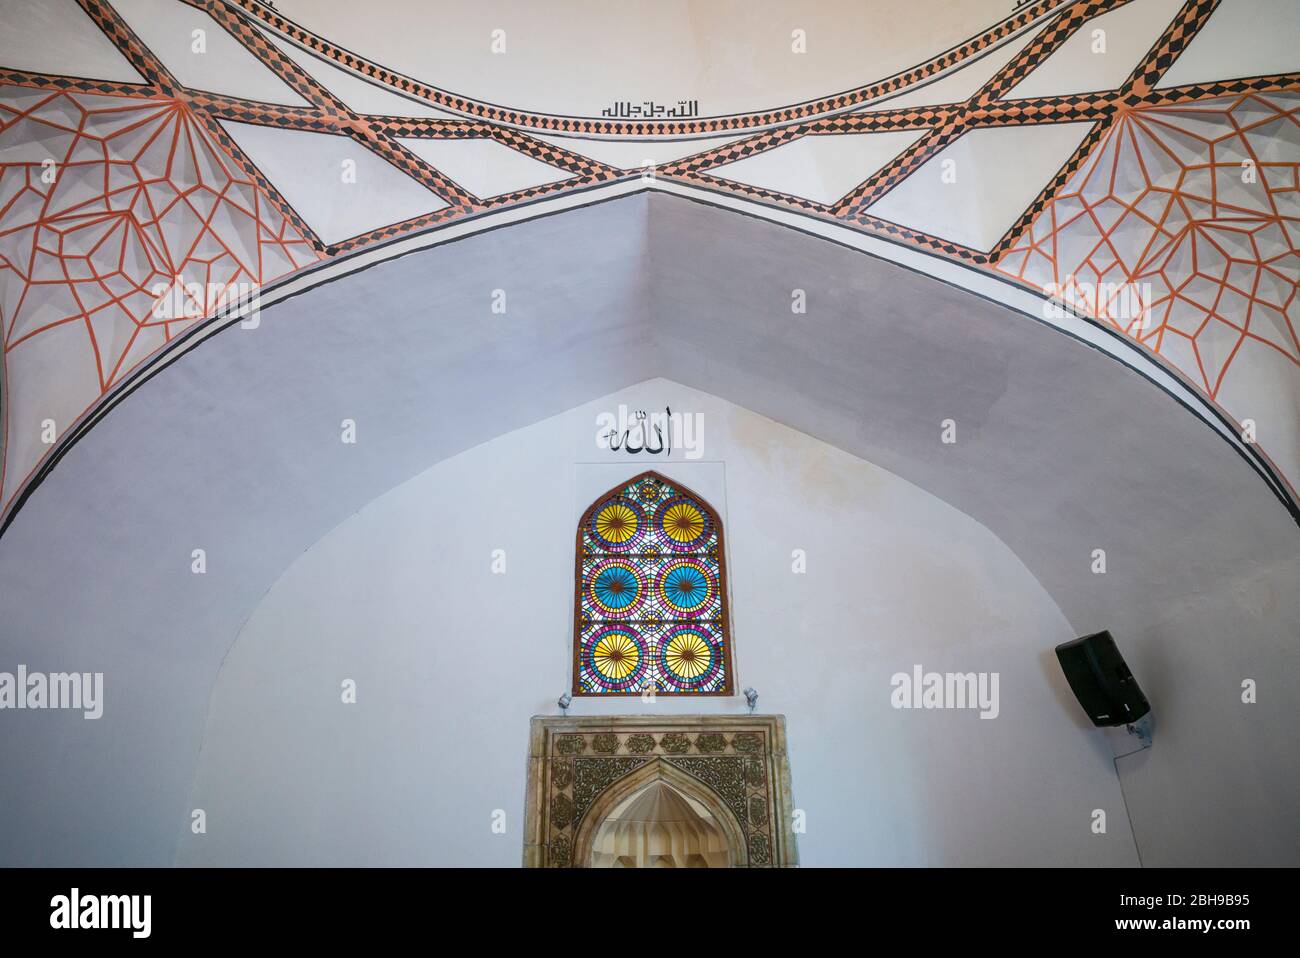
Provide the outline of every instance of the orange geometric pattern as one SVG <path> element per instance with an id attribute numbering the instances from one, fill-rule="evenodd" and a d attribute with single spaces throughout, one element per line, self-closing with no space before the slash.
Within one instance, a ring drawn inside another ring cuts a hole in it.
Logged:
<path id="1" fill-rule="evenodd" d="M 1081 312 L 1133 337 L 1176 366 L 1212 398 L 1217 396 L 1244 342 L 1254 339 L 1300 367 L 1300 302 L 1296 296 L 1300 268 L 1300 96 L 1282 93 L 1249 95 L 1188 105 L 1133 110 L 1118 118 L 1096 150 L 995 266 L 998 271 L 1035 285 Z"/>
<path id="2" fill-rule="evenodd" d="M 198 319 L 209 315 L 236 291 L 248 291 L 319 258 L 314 248 L 268 201 L 261 188 L 220 149 L 184 103 L 175 100 L 101 96 L 9 88 L 0 102 L 0 145 L 26 150 L 28 157 L 0 165 L 0 313 L 7 378 L 33 387 L 22 368 L 37 340 L 64 326 L 78 329 L 97 373 L 92 401 Z"/>

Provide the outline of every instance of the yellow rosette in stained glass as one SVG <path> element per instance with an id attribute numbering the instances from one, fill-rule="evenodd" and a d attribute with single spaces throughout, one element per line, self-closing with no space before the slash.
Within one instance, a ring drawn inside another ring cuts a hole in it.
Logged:
<path id="1" fill-rule="evenodd" d="M 638 691 L 645 678 L 649 663 L 644 642 L 636 634 L 625 628 L 610 628 L 597 635 L 587 654 L 586 660 L 590 672 L 589 677 L 601 691 L 616 692 L 632 690 Z"/>
<path id="2" fill-rule="evenodd" d="M 712 637 L 704 630 L 692 627 L 679 627 L 669 635 L 659 651 L 659 658 L 662 678 L 669 690 L 682 691 L 694 690 L 713 685 L 723 679 L 721 647 L 716 638 Z"/>
<path id="3" fill-rule="evenodd" d="M 593 653 L 593 659 L 602 673 L 610 678 L 621 679 L 634 672 L 640 660 L 640 649 L 625 633 L 615 632 L 605 636 L 597 643 Z"/>
<path id="4" fill-rule="evenodd" d="M 698 634 L 691 632 L 680 632 L 668 642 L 665 652 L 665 659 L 671 669 L 677 674 L 685 678 L 695 678 L 707 670 L 711 655 L 709 647 Z"/>
<path id="5" fill-rule="evenodd" d="M 679 551 L 693 550 L 702 544 L 709 534 L 709 524 L 704 514 L 696 504 L 682 497 L 677 497 L 664 504 L 656 519 L 656 525 L 672 549 Z"/>
<path id="6" fill-rule="evenodd" d="M 632 499 L 620 498 L 608 502 L 597 510 L 591 521 L 591 534 L 598 544 L 612 551 L 624 551 L 633 547 L 640 538 L 645 526 L 644 514 L 638 504 Z"/>

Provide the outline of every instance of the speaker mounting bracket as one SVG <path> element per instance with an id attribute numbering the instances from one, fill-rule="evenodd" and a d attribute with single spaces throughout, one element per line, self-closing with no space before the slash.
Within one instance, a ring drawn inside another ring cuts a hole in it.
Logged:
<path id="1" fill-rule="evenodd" d="M 1151 748 L 1152 738 L 1151 713 L 1148 713 L 1135 721 L 1126 725 L 1126 732 L 1138 740 L 1143 748 Z"/>
<path id="2" fill-rule="evenodd" d="M 1107 730 L 1112 750 L 1116 758 L 1122 757 L 1152 747 L 1152 714 L 1148 712 L 1135 721 L 1122 725 L 1123 735 L 1120 727 L 1113 727 Z"/>

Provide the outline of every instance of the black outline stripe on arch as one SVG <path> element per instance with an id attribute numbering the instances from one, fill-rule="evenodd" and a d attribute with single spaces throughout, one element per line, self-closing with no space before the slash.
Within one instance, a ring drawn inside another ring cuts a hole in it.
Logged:
<path id="1" fill-rule="evenodd" d="M 645 187 L 490 226 L 405 250 L 343 271 L 297 289 L 266 305 L 265 310 L 330 284 L 405 257 L 528 222 L 656 192 L 726 212 L 755 219 L 892 264 L 911 273 L 975 297 L 1044 326 L 1094 350 L 1140 376 L 1211 429 L 1258 474 L 1299 527 L 1300 505 L 1288 495 L 1288 486 L 1268 460 L 1228 439 L 1207 415 L 1127 359 L 1042 318 L 981 293 L 899 261 L 880 256 L 838 239 L 744 209 L 698 197 Z M 213 316 L 200 321 L 176 337 L 169 346 L 118 383 L 118 387 L 85 413 L 61 439 L 20 490 L 0 525 L 2 538 L 20 511 L 64 456 L 104 417 L 145 383 L 193 351 L 199 343 L 241 322 L 240 317 Z M 368 255 L 396 243 L 404 243 L 483 218 L 574 195 L 570 193 L 537 198 L 503 210 L 488 210 L 448 223 L 436 225 L 316 263 L 280 278 L 262 289 L 263 295 L 321 270 L 333 268 L 359 256 Z M 1119 332 L 1092 318 L 1066 310 L 1070 314 L 1133 350 L 1141 347 Z M 684 188 L 727 197 L 733 201 L 800 215 L 797 210 L 766 204 L 692 184 L 679 183 Z M 870 237 L 948 264 L 964 265 L 952 258 L 882 236 Z M 1041 298 L 1042 293 L 1010 277 L 979 269 L 978 274 Z M 1231 434 L 1236 434 L 1237 426 L 1207 398 L 1205 406 Z M 575 190 L 575 194 L 619 185 L 615 183 L 598 183 Z M 1147 357 L 1176 378 L 1181 376 L 1152 353 Z"/>

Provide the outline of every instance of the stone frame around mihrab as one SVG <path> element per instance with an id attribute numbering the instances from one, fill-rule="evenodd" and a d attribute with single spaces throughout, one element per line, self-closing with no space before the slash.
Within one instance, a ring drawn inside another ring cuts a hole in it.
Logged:
<path id="1" fill-rule="evenodd" d="M 525 816 L 524 867 L 584 867 L 597 826 L 623 798 L 652 781 L 662 778 L 708 806 L 729 836 L 735 867 L 796 867 L 797 845 L 792 829 L 793 809 L 784 715 L 630 716 L 536 716 L 531 720 Z"/>

